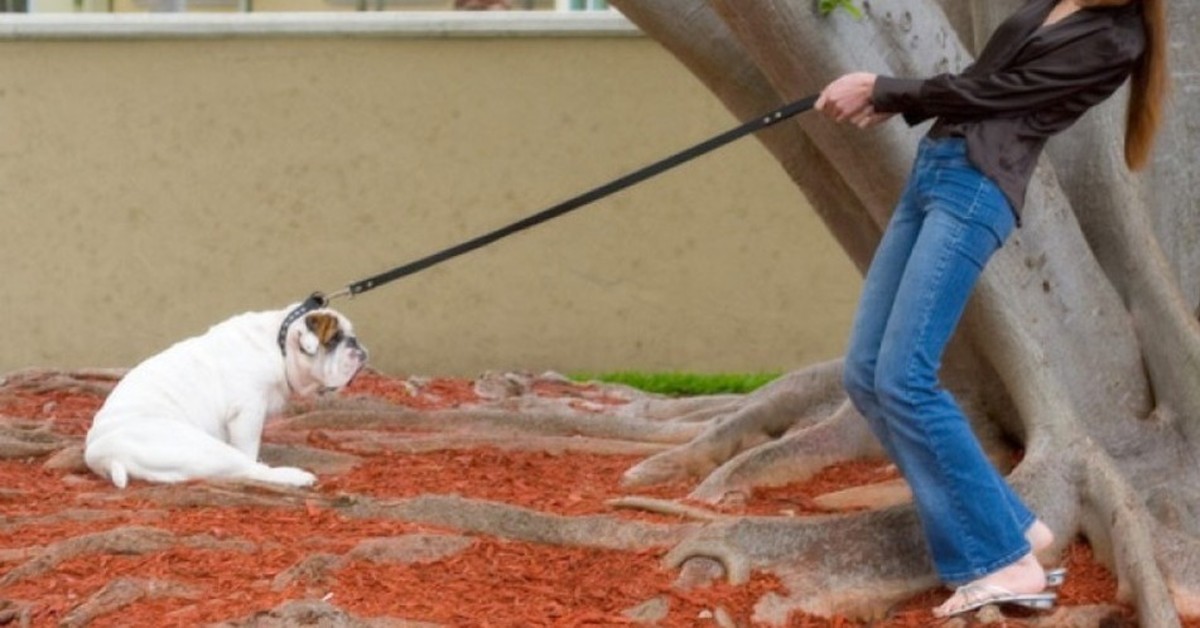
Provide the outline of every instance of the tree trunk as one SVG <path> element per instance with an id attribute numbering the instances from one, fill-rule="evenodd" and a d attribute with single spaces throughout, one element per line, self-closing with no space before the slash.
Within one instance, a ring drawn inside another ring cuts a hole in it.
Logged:
<path id="1" fill-rule="evenodd" d="M 1176 96 L 1150 172 L 1129 175 L 1121 155 L 1124 97 L 1118 95 L 1053 142 L 1031 185 L 1021 226 L 985 271 L 947 358 L 945 377 L 965 404 L 982 439 L 992 448 L 1005 441 L 1019 443 L 1025 454 L 1009 478 L 1062 543 L 1082 533 L 1118 576 L 1121 593 L 1135 603 L 1142 627 L 1178 626 L 1180 615 L 1200 615 L 1200 468 L 1196 448 L 1200 440 L 1200 233 L 1200 200 L 1196 199 L 1200 109 L 1192 96 L 1200 87 L 1200 52 L 1192 41 L 1200 21 L 1196 2 L 1171 5 Z M 779 0 L 712 0 L 682 4 L 668 0 L 614 0 L 613 4 L 673 54 L 741 120 L 818 90 L 841 73 L 857 70 L 916 77 L 963 69 L 997 23 L 1021 2 L 1013 0 L 863 2 L 865 16 L 859 20 L 840 10 L 823 17 L 814 3 Z M 810 114 L 758 137 L 808 199 L 857 266 L 865 268 L 909 168 L 922 127 L 908 129 L 898 120 L 866 133 Z M 688 546 L 696 555 L 751 556 L 752 567 L 785 570 L 788 582 L 803 583 L 816 575 L 843 612 L 852 597 L 835 590 L 882 581 L 891 592 L 905 581 L 929 583 L 929 564 L 889 550 L 917 537 L 915 518 L 906 517 L 879 542 L 868 535 L 842 538 L 846 554 L 861 557 L 861 564 L 841 563 L 832 575 L 829 564 L 807 559 L 802 533 L 783 547 L 769 533 L 730 526 Z M 746 438 L 744 434 L 724 436 L 717 447 L 714 433 L 651 459 L 645 468 L 631 471 L 630 481 L 649 482 L 690 473 L 702 477 L 732 458 L 753 457 L 753 449 L 780 445 L 771 438 Z M 779 464 L 769 473 L 726 486 L 732 493 L 756 482 L 779 482 Z M 805 415 L 804 428 L 815 422 L 802 403 L 776 403 L 777 412 Z M 744 421 L 750 433 L 787 422 L 778 416 Z M 812 592 L 791 597 L 791 607 L 821 608 Z M 774 395 L 802 399 L 798 391 L 780 385 Z M 847 456 L 864 455 L 868 445 L 839 448 Z M 810 465 L 793 462 L 794 474 L 811 473 Z M 861 429 L 844 442 L 861 442 Z M 882 554 L 863 546 L 881 543 Z"/>

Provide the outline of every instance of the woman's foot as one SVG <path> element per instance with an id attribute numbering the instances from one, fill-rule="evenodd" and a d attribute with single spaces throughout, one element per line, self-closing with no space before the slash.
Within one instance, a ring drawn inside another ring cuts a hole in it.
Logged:
<path id="1" fill-rule="evenodd" d="M 1045 555 L 1054 543 L 1055 538 L 1053 533 L 1045 523 L 1038 519 L 1025 531 L 1025 537 L 1030 544 L 1032 552 L 1044 566 L 1055 561 L 1053 556 Z M 1055 588 L 1062 586 L 1066 578 L 1066 568 L 1045 569 L 1046 583 L 1048 587 Z"/>
<path id="2" fill-rule="evenodd" d="M 1051 529 L 1038 518 L 1025 532 L 1025 536 L 1031 547 L 1031 552 L 1012 564 L 957 589 L 953 595 L 932 612 L 937 617 L 947 617 L 971 610 L 990 603 L 1014 603 L 1036 608 L 1046 608 L 1053 605 L 1054 593 L 1044 593 L 1048 586 L 1057 588 L 1065 577 L 1065 570 L 1053 570 L 1053 583 L 1039 561 L 1038 555 L 1052 547 L 1055 538 Z"/>
<path id="3" fill-rule="evenodd" d="M 1050 528 L 1043 522 L 1037 518 L 1032 525 L 1025 532 L 1025 537 L 1030 544 L 1032 549 L 1032 553 L 1040 557 L 1040 554 L 1051 547 L 1054 542 L 1054 535 Z"/>
<path id="4" fill-rule="evenodd" d="M 941 605 L 933 610 L 934 616 L 941 618 L 959 614 L 990 603 L 1012 603 L 1039 608 L 1045 608 L 1053 606 L 1054 594 L 1044 592 L 1047 584 L 1044 570 L 1032 552 L 1012 564 L 957 589 L 954 594 Z"/>

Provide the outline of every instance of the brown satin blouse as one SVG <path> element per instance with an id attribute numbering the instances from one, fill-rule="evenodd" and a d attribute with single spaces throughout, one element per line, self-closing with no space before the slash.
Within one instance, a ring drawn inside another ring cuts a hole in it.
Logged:
<path id="1" fill-rule="evenodd" d="M 1140 3 L 1136 0 L 1125 6 L 1083 8 L 1051 25 L 1042 26 L 1057 0 L 1030 0 L 997 28 L 974 63 L 959 74 L 943 74 L 926 79 L 906 79 L 878 76 L 871 99 L 878 112 L 901 113 L 909 126 L 937 117 L 929 135 L 933 137 L 964 136 L 970 161 L 1001 188 L 1019 217 L 1032 174 L 1047 138 L 1068 128 L 1091 107 L 1105 100 L 1125 82 L 1145 47 Z"/>

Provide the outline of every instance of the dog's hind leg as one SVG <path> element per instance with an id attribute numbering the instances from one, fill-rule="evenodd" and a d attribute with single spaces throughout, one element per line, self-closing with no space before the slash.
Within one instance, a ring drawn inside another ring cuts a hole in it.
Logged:
<path id="1" fill-rule="evenodd" d="M 259 463 L 255 463 L 255 467 L 244 474 L 237 476 L 245 479 L 298 487 L 310 486 L 316 482 L 316 476 L 304 470 L 294 467 L 272 467 Z"/>
<path id="2" fill-rule="evenodd" d="M 173 483 L 199 479 L 244 479 L 297 486 L 308 486 L 315 482 L 315 475 L 294 467 L 270 467 L 250 458 L 234 447 L 190 425 L 167 421 L 136 421 L 107 431 L 87 444 L 85 456 L 88 466 L 101 475 L 107 475 L 119 488 L 130 478 L 162 483 Z"/>

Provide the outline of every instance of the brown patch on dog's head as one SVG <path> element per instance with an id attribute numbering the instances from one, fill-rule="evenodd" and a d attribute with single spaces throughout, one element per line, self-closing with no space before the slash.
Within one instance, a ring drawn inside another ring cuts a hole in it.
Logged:
<path id="1" fill-rule="evenodd" d="M 335 314 L 318 312 L 309 314 L 306 318 L 306 325 L 309 331 L 313 333 L 317 338 L 320 345 L 327 346 L 332 343 L 336 343 L 341 338 L 342 334 L 338 318 Z"/>

